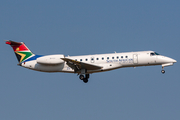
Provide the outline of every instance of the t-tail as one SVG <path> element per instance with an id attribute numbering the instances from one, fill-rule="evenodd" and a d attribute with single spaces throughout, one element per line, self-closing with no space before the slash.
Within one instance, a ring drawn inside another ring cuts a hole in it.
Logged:
<path id="1" fill-rule="evenodd" d="M 21 63 L 25 61 L 25 60 L 33 56 L 34 56 L 34 55 L 23 42 L 15 42 L 10 40 L 6 40 L 6 44 L 8 44 L 13 48 L 13 52 L 14 51 L 17 58 L 20 64 Z"/>

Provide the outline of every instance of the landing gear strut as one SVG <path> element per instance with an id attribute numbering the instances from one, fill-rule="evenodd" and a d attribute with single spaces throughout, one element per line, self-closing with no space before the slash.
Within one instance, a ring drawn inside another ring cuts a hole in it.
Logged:
<path id="1" fill-rule="evenodd" d="M 164 67 L 163 66 L 161 71 L 163 75 L 165 72 Z"/>
<path id="2" fill-rule="evenodd" d="M 86 74 L 84 78 L 84 75 L 80 75 L 79 77 L 82 81 L 83 80 L 84 83 L 87 83 L 89 78 L 89 74 Z"/>

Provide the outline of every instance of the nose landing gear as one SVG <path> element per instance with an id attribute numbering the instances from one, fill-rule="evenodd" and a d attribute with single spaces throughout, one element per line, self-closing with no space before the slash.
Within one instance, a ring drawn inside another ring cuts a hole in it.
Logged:
<path id="1" fill-rule="evenodd" d="M 163 75 L 165 72 L 164 67 L 163 66 L 161 71 Z"/>
<path id="2" fill-rule="evenodd" d="M 165 72 L 165 70 L 164 70 L 161 71 L 163 75 Z"/>
<path id="3" fill-rule="evenodd" d="M 84 83 L 87 83 L 89 78 L 89 74 L 85 74 L 85 75 L 86 76 L 82 75 L 79 76 L 80 80 L 83 80 Z"/>

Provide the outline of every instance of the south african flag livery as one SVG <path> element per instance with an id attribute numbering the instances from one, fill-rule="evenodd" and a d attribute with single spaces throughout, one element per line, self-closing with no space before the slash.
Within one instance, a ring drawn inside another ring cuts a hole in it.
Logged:
<path id="1" fill-rule="evenodd" d="M 24 62 L 26 60 L 34 55 L 27 47 L 23 42 L 16 42 L 9 40 L 8 41 L 7 39 L 6 44 L 12 45 L 10 46 L 12 47 L 19 62 L 20 63 Z"/>

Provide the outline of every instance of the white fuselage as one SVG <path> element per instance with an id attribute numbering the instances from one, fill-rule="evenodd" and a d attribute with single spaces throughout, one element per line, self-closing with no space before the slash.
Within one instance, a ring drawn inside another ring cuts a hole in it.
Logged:
<path id="1" fill-rule="evenodd" d="M 87 70 L 86 73 L 91 73 L 107 71 L 125 67 L 133 67 L 144 66 L 159 65 L 166 66 L 173 65 L 173 63 L 177 62 L 174 59 L 160 55 L 153 54 L 151 53 L 156 53 L 152 51 L 143 51 L 139 52 L 128 52 L 122 53 L 102 54 L 93 55 L 73 56 L 69 56 L 65 58 L 73 59 L 73 60 L 85 63 L 87 63 L 95 65 L 102 66 L 102 68 L 101 69 L 93 70 Z M 21 62 L 21 66 L 34 70 L 45 72 L 61 72 L 74 73 L 74 71 L 72 68 L 68 66 L 66 61 L 60 59 L 65 56 L 61 55 L 49 55 L 47 61 L 46 58 L 43 62 L 44 57 L 42 60 L 41 57 L 40 57 L 34 60 L 29 61 L 22 63 Z M 56 62 L 49 64 L 49 61 L 53 60 Z M 56 61 L 59 60 L 60 60 L 60 62 Z M 48 64 L 45 63 L 48 62 Z"/>

